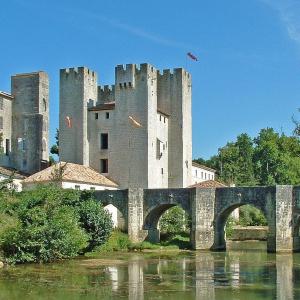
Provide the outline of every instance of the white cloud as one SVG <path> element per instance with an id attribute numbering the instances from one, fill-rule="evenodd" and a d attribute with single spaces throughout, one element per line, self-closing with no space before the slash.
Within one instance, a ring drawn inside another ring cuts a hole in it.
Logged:
<path id="1" fill-rule="evenodd" d="M 260 0 L 265 3 L 277 11 L 281 20 L 283 23 L 291 40 L 292 40 L 300 44 L 300 1 L 298 0 Z"/>

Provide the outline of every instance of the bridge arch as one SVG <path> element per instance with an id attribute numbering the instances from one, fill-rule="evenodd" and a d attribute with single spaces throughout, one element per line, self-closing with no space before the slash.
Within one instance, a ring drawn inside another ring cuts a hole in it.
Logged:
<path id="1" fill-rule="evenodd" d="M 94 191 L 93 194 L 96 199 L 102 204 L 104 208 L 110 206 L 112 206 L 117 209 L 117 215 L 116 217 L 120 219 L 119 222 L 122 222 L 122 228 L 124 228 L 126 232 L 127 231 L 128 223 L 128 191 L 126 190 L 106 190 L 102 191 Z"/>
<path id="2" fill-rule="evenodd" d="M 274 248 L 274 238 L 276 234 L 275 229 L 276 216 L 275 197 L 275 191 L 270 188 L 256 188 L 251 187 L 247 188 L 226 188 L 216 192 L 218 201 L 217 201 L 215 210 L 214 227 L 214 243 L 212 248 L 216 250 L 226 250 L 225 230 L 225 226 L 229 216 L 235 209 L 245 205 L 250 205 L 260 210 L 266 218 L 269 228 L 269 232 L 267 242 L 267 246 L 270 250 Z"/>
<path id="3" fill-rule="evenodd" d="M 164 204 L 158 205 L 150 208 L 146 213 L 144 222 L 143 229 L 148 231 L 148 233 L 147 240 L 152 241 L 150 242 L 156 243 L 160 242 L 160 230 L 158 227 L 159 221 L 163 214 L 173 207 L 179 207 L 185 211 L 191 218 L 190 211 L 185 209 L 179 204 L 170 203 L 166 203 Z"/>
<path id="4" fill-rule="evenodd" d="M 169 189 L 161 190 L 152 189 L 150 190 L 145 190 L 144 195 L 144 213 L 143 230 L 146 230 L 148 232 L 147 239 L 152 242 L 156 243 L 160 241 L 160 232 L 158 228 L 158 224 L 159 220 L 164 213 L 169 209 L 173 207 L 178 206 L 182 208 L 190 217 L 191 215 L 191 208 L 190 204 L 191 200 L 191 193 L 190 189 Z"/>

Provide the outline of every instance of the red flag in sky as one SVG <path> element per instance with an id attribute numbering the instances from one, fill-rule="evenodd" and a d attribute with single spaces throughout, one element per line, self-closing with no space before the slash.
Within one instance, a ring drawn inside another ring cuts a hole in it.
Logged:
<path id="1" fill-rule="evenodd" d="M 198 61 L 198 58 L 190 52 L 188 52 L 187 55 L 192 59 L 196 61 Z"/>

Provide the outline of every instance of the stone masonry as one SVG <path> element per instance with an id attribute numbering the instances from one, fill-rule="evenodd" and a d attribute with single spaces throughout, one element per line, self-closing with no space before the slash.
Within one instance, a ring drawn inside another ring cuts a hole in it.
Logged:
<path id="1" fill-rule="evenodd" d="M 158 242 L 160 238 L 158 223 L 159 219 L 164 212 L 173 206 L 180 205 L 192 218 L 191 241 L 194 249 L 205 250 L 211 249 L 216 250 L 226 250 L 225 232 L 224 228 L 228 217 L 233 210 L 243 205 L 250 204 L 261 210 L 267 218 L 269 229 L 267 240 L 267 247 L 269 252 L 286 252 L 299 251 L 300 201 L 299 195 L 300 187 L 286 186 L 264 187 L 204 188 L 156 189 L 142 189 L 136 188 L 127 190 L 107 191 L 95 191 L 95 197 L 105 205 L 112 204 L 123 214 L 130 239 L 134 242 L 139 242 L 147 239 L 153 242 Z"/>
<path id="2" fill-rule="evenodd" d="M 117 182 L 121 188 L 154 188 L 185 187 L 191 184 L 192 153 L 191 110 L 191 75 L 182 69 L 166 70 L 161 73 L 149 64 L 129 64 L 125 66 L 119 64 L 115 69 L 115 82 L 113 86 L 98 86 L 97 74 L 85 67 L 62 69 L 60 73 L 60 159 L 64 161 L 87 165 L 102 173 Z"/>
<path id="3" fill-rule="evenodd" d="M 48 152 L 49 128 L 49 86 L 48 75 L 44 71 L 30 73 L 13 75 L 11 81 L 11 94 L 0 93 L 0 120 L 1 118 L 4 126 L 0 126 L 0 131 L 3 135 L 2 148 L 2 153 L 0 161 L 0 166 L 11 167 L 29 174 L 37 172 L 47 166 L 49 158 Z"/>

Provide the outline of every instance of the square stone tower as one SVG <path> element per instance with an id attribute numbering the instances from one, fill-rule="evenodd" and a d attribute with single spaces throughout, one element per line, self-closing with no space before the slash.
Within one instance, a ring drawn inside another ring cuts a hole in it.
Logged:
<path id="1" fill-rule="evenodd" d="M 37 172 L 47 166 L 49 157 L 48 155 L 49 125 L 49 84 L 48 75 L 44 72 L 38 72 L 14 75 L 11 79 L 12 103 L 12 111 L 11 166 L 17 169 L 30 174 Z"/>
<path id="2" fill-rule="evenodd" d="M 88 127 L 88 106 L 94 106 L 97 100 L 97 74 L 85 67 L 62 69 L 60 71 L 60 100 L 59 113 L 60 111 L 59 127 L 60 161 L 71 162 L 84 165 L 89 166 L 89 150 Z"/>

